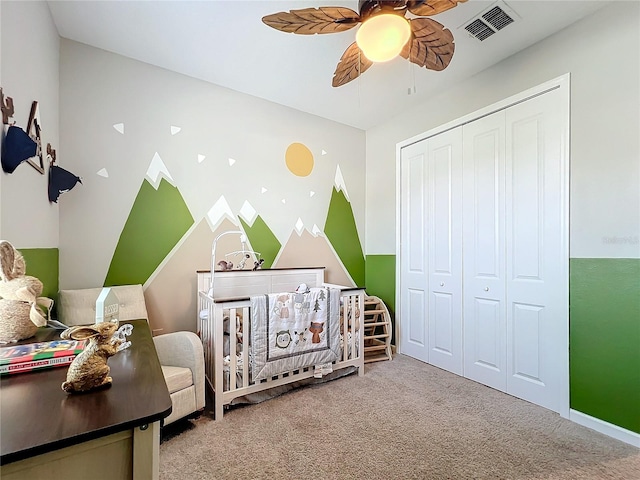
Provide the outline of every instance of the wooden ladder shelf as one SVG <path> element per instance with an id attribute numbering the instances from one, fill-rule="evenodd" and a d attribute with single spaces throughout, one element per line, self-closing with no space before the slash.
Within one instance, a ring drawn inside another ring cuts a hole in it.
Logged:
<path id="1" fill-rule="evenodd" d="M 379 297 L 373 296 L 366 296 L 364 303 L 364 362 L 366 363 L 392 359 L 391 340 L 391 320 L 389 312 L 385 304 Z"/>

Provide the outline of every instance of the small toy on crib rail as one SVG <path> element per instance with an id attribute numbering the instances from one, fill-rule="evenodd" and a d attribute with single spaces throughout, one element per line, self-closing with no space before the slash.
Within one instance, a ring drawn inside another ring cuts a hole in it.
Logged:
<path id="1" fill-rule="evenodd" d="M 228 262 L 224 260 L 222 260 L 217 263 L 221 270 L 232 270 L 233 268 L 233 264 L 232 262 Z"/>
<path id="2" fill-rule="evenodd" d="M 242 270 L 245 266 L 246 260 L 250 258 L 250 256 L 247 252 L 239 263 L 237 267 L 237 268 Z"/>
<path id="3" fill-rule="evenodd" d="M 263 262 L 264 264 L 264 259 L 260 259 L 260 260 L 254 262 L 254 266 L 253 269 L 254 271 L 262 268 Z"/>

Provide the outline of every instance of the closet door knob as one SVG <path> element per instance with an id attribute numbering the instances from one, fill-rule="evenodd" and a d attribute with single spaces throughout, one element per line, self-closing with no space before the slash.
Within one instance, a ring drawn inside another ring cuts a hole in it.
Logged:
<path id="1" fill-rule="evenodd" d="M 440 282 L 440 286 L 444 286 L 446 284 L 444 282 Z"/>
<path id="2" fill-rule="evenodd" d="M 485 287 L 484 289 L 485 291 L 489 291 L 489 287 Z"/>

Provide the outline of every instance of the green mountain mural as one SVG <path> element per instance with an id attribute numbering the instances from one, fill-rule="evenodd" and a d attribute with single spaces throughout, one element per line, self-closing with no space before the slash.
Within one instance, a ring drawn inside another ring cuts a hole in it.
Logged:
<path id="1" fill-rule="evenodd" d="M 258 215 L 251 227 L 241 218 L 239 218 L 243 228 L 250 242 L 252 249 L 260 253 L 264 261 L 262 268 L 270 268 L 272 265 L 281 247 L 281 244 L 262 218 Z"/>
<path id="2" fill-rule="evenodd" d="M 365 286 L 365 261 L 351 205 L 341 190 L 339 192 L 334 186 L 332 194 L 325 224 L 324 232 L 344 265 L 357 286 Z"/>
<path id="3" fill-rule="evenodd" d="M 103 286 L 145 283 L 150 276 L 191 226 L 194 220 L 177 188 L 172 185 L 163 178 L 157 190 L 145 178 L 139 191 L 119 239 Z"/>

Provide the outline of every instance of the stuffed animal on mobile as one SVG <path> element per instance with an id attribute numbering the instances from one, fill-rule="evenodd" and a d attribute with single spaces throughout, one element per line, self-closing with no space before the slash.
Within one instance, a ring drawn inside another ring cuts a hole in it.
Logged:
<path id="1" fill-rule="evenodd" d="M 232 262 L 228 262 L 224 260 L 220 260 L 217 265 L 219 266 L 221 270 L 225 271 L 226 270 L 232 270 L 233 268 L 233 264 Z"/>

